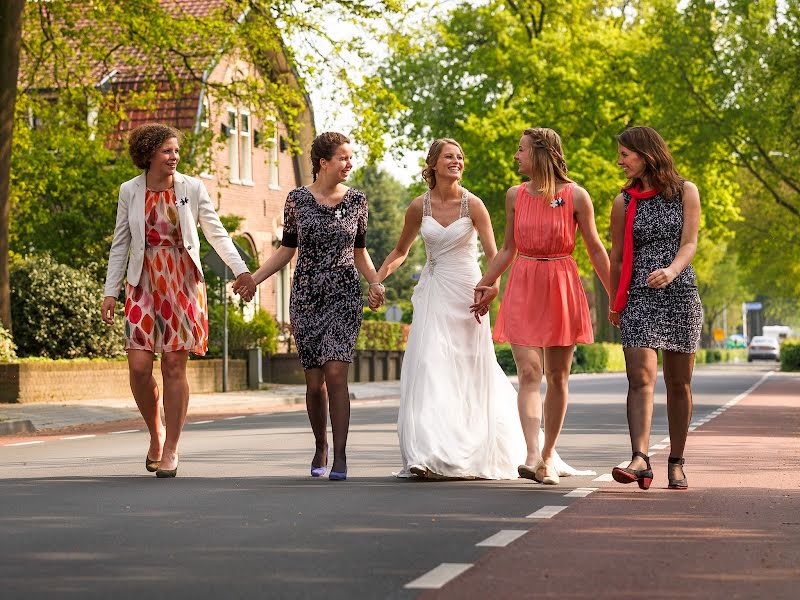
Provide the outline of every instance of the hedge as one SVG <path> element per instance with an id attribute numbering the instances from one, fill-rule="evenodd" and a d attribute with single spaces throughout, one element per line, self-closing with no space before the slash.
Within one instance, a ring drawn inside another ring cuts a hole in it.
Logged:
<path id="1" fill-rule="evenodd" d="M 277 352 L 277 340 L 279 332 L 279 328 L 273 317 L 264 310 L 257 310 L 251 321 L 245 321 L 242 313 L 233 305 L 228 306 L 228 342 L 230 351 L 240 351 L 258 347 L 264 352 L 273 353 Z M 224 322 L 224 307 L 220 305 L 210 305 L 209 310 L 209 348 L 207 356 L 212 357 L 222 356 L 223 348 Z"/>
<path id="2" fill-rule="evenodd" d="M 10 333 L 0 324 L 0 363 L 5 362 L 13 362 L 17 360 L 16 350 L 16 346 L 14 343 Z"/>
<path id="3" fill-rule="evenodd" d="M 363 321 L 356 343 L 356 350 L 405 350 L 410 327 L 406 324 L 382 321 Z"/>
<path id="4" fill-rule="evenodd" d="M 100 308 L 103 300 L 103 285 L 95 280 L 89 269 L 77 269 L 57 263 L 46 254 L 13 261 L 10 270 L 11 298 L 11 312 L 15 342 L 18 356 L 40 356 L 50 358 L 100 357 L 113 357 L 124 353 L 123 320 L 119 302 L 114 325 L 109 326 L 102 321 Z"/>
<path id="5" fill-rule="evenodd" d="M 786 339 L 781 344 L 780 351 L 781 371 L 800 371 L 800 338 Z"/>

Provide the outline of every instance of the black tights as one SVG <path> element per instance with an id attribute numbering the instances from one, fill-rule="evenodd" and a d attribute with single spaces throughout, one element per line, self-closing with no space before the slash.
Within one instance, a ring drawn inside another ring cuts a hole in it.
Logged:
<path id="1" fill-rule="evenodd" d="M 307 386 L 306 395 L 307 412 L 314 436 L 316 450 L 311 466 L 318 467 L 326 465 L 328 448 L 327 437 L 327 422 L 329 409 L 334 445 L 334 459 L 332 471 L 343 472 L 347 470 L 346 453 L 346 446 L 349 428 L 350 414 L 350 401 L 347 380 L 350 363 L 338 361 L 328 361 L 320 368 L 304 370 Z"/>

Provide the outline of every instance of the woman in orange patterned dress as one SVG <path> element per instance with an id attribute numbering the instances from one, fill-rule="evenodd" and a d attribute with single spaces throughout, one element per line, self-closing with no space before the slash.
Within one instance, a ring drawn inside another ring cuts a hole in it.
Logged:
<path id="1" fill-rule="evenodd" d="M 211 244 L 236 275 L 234 291 L 249 301 L 255 292 L 255 283 L 218 217 L 202 182 L 177 172 L 180 132 L 174 128 L 158 124 L 147 124 L 132 130 L 129 140 L 129 152 L 134 163 L 145 172 L 120 187 L 115 231 L 109 257 L 104 299 L 101 309 L 103 320 L 110 324 L 127 265 L 127 280 L 124 316 L 130 383 L 135 400 L 150 433 L 150 443 L 145 462 L 146 469 L 161 477 L 175 477 L 178 465 L 178 443 L 188 409 L 189 391 L 186 369 L 189 352 L 199 355 L 206 354 L 208 333 L 206 293 L 199 253 L 198 223 Z M 165 426 L 160 421 L 159 390 L 152 373 L 154 353 L 161 353 Z"/>
<path id="2" fill-rule="evenodd" d="M 527 446 L 527 461 L 518 468 L 519 475 L 542 483 L 557 484 L 560 478 L 553 465 L 555 446 L 563 424 L 567 407 L 568 381 L 575 345 L 593 343 L 593 334 L 588 305 L 573 255 L 577 228 L 581 231 L 591 262 L 605 288 L 609 289 L 609 258 L 596 230 L 592 203 L 588 193 L 569 178 L 560 139 L 556 132 L 547 128 L 531 128 L 523 132 L 515 158 L 521 174 L 529 178 L 528 182 L 510 188 L 506 195 L 506 226 L 504 243 L 476 288 L 473 310 L 478 318 L 498 292 L 497 281 L 513 261 L 494 331 L 495 342 L 510 342 L 519 378 L 518 407 Z M 544 445 L 539 449 L 538 434 L 542 419 L 542 407 L 539 390 L 543 374 L 548 382 L 544 405 Z"/>

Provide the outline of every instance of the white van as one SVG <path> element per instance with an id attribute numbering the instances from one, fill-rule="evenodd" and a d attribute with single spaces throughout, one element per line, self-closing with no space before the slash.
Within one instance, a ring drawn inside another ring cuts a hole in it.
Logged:
<path id="1" fill-rule="evenodd" d="M 763 326 L 762 331 L 762 336 L 772 338 L 780 342 L 794 335 L 790 327 L 782 325 L 772 325 L 770 326 Z"/>

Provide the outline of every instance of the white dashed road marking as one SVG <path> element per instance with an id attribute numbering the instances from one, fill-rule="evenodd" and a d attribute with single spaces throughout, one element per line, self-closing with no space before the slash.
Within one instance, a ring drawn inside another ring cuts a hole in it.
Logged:
<path id="1" fill-rule="evenodd" d="M 188 423 L 186 424 L 189 425 L 196 425 L 213 423 L 215 421 L 213 420 L 205 420 L 203 421 L 199 421 Z"/>
<path id="2" fill-rule="evenodd" d="M 83 439 L 96 437 L 96 435 L 94 434 L 88 434 L 84 435 L 79 435 L 71 436 L 60 438 L 62 440 L 70 440 Z"/>
<path id="3" fill-rule="evenodd" d="M 476 546 L 483 547 L 504 547 L 517 539 L 526 533 L 527 533 L 527 530 L 502 530 L 492 536 L 476 544 Z"/>
<path id="4" fill-rule="evenodd" d="M 240 415 L 242 416 L 237 416 L 227 417 L 223 420 L 235 420 L 247 418 L 246 417 L 245 415 Z"/>
<path id="5" fill-rule="evenodd" d="M 585 497 L 589 495 L 599 488 L 577 488 L 564 495 L 564 497 L 573 498 L 581 498 Z"/>
<path id="6" fill-rule="evenodd" d="M 38 444 L 44 443 L 44 441 L 42 440 L 38 440 L 36 441 L 20 442 L 8 444 L 5 444 L 5 446 L 24 446 Z"/>
<path id="7" fill-rule="evenodd" d="M 109 432 L 111 434 L 123 434 L 137 432 L 142 431 L 138 429 L 131 429 L 129 430 L 124 430 Z"/>
<path id="8" fill-rule="evenodd" d="M 546 519 L 551 518 L 568 507 L 563 505 L 558 506 L 552 505 L 547 505 L 532 513 L 525 518 Z"/>
<path id="9" fill-rule="evenodd" d="M 606 473 L 601 475 L 594 479 L 593 480 L 593 481 L 602 482 L 608 482 L 613 481 L 613 477 L 610 473 Z"/>
<path id="10" fill-rule="evenodd" d="M 470 568 L 473 564 L 461 563 L 443 563 L 427 573 L 405 585 L 404 587 L 410 589 L 439 589 L 447 583 L 460 575 Z"/>

